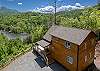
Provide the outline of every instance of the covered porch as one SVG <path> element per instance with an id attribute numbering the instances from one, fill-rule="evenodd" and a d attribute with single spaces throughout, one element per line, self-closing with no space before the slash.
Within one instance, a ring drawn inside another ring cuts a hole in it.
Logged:
<path id="1" fill-rule="evenodd" d="M 33 46 L 33 51 L 36 52 L 42 57 L 46 64 L 47 65 L 52 63 L 52 60 L 50 51 L 49 47 L 50 49 L 50 43 L 45 41 L 46 40 L 41 40 L 37 42 L 36 43 L 34 47 Z"/>

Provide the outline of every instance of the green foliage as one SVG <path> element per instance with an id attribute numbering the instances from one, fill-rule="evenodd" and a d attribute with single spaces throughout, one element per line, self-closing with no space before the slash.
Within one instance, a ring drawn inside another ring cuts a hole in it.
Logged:
<path id="1" fill-rule="evenodd" d="M 60 16 L 59 21 L 60 25 L 62 25 L 68 27 L 74 27 L 83 29 L 87 29 L 96 30 L 100 28 L 100 10 L 98 10 L 94 8 L 90 7 L 91 8 L 86 8 L 82 10 L 74 10 L 66 12 L 63 12 L 62 14 L 62 12 L 57 15 Z"/>
<path id="2" fill-rule="evenodd" d="M 0 67 L 3 66 L 6 62 L 10 62 L 8 61 L 15 57 L 19 54 L 25 52 L 26 49 L 32 46 L 29 45 L 31 44 L 24 44 L 20 39 L 12 40 L 8 40 L 4 35 L 0 35 Z"/>
<path id="3" fill-rule="evenodd" d="M 32 12 L 29 12 L 25 13 L 21 13 L 14 15 L 8 15 L 0 16 L 0 30 L 5 30 L 9 32 L 16 33 L 14 34 L 19 33 L 20 33 L 24 32 L 30 34 L 31 37 L 32 35 L 32 42 L 35 42 L 41 39 L 44 34 L 45 34 L 48 29 L 47 26 L 48 28 L 49 23 L 47 23 L 51 20 L 52 14 L 51 16 L 47 14 L 44 14 Z M 0 35 L 0 67 L 1 67 L 5 64 L 9 62 L 15 57 L 20 54 L 26 52 L 24 51 L 31 47 L 32 43 L 31 45 L 30 41 L 27 41 L 30 40 L 30 38 L 27 40 L 24 40 L 27 42 L 22 42 L 21 39 L 12 40 L 8 40 L 4 35 Z M 51 21 L 50 23 L 52 23 Z"/>
<path id="4" fill-rule="evenodd" d="M 0 29 L 10 31 L 14 33 L 18 33 L 23 32 L 31 33 L 32 30 L 36 27 L 38 26 L 36 25 L 43 25 L 48 26 L 48 24 L 47 24 L 51 19 L 50 18 L 52 17 L 48 17 L 50 16 L 46 14 L 36 13 L 32 12 L 34 13 L 27 12 L 29 13 L 22 13 L 15 15 L 13 15 L 9 16 L 11 15 L 7 16 L 0 16 Z"/>
<path id="5" fill-rule="evenodd" d="M 39 25 L 35 28 L 34 29 L 31 34 L 32 36 L 32 41 L 35 42 L 41 39 L 46 32 L 47 31 L 47 27 L 46 27 L 43 25 Z"/>
<path id="6" fill-rule="evenodd" d="M 33 12 L 29 12 L 25 13 L 19 13 L 15 15 L 1 15 L 0 18 L 0 30 L 4 30 L 17 34 L 15 33 L 20 33 L 25 32 L 31 35 L 32 37 L 32 42 L 34 42 L 34 43 L 39 40 L 42 39 L 43 35 L 47 32 L 49 26 L 50 27 L 54 22 L 54 14 L 45 14 Z M 94 7 L 91 7 L 83 9 L 78 10 L 66 11 L 57 13 L 57 23 L 58 25 L 62 25 L 68 27 L 72 27 L 84 29 L 88 29 L 95 30 L 100 29 L 100 10 L 97 9 L 98 6 Z M 17 55 L 23 52 L 28 48 L 30 47 L 30 45 L 22 42 L 20 39 L 12 40 L 8 40 L 5 36 L 1 34 L 0 37 L 0 66 L 7 62 L 9 60 L 10 60 Z"/>

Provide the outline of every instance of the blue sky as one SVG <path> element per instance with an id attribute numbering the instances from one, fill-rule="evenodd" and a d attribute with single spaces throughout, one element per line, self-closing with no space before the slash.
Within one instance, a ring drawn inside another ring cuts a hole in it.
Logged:
<path id="1" fill-rule="evenodd" d="M 51 6 L 54 1 L 55 0 L 0 0 L 0 6 L 3 6 L 11 9 L 15 9 L 19 11 L 27 11 L 32 10 L 37 8 L 41 8 L 42 6 L 42 8 L 47 6 Z M 60 6 L 65 5 L 63 6 L 67 5 L 65 6 L 70 5 L 76 5 L 74 4 L 78 3 L 83 6 L 89 6 L 94 5 L 98 2 L 95 0 L 58 0 L 57 4 L 60 4 Z"/>

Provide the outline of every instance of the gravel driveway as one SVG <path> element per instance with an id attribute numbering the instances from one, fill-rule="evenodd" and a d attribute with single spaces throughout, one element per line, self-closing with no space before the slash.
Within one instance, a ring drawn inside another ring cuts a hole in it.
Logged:
<path id="1" fill-rule="evenodd" d="M 24 55 L 20 57 L 14 61 L 9 65 L 0 71 L 67 71 L 65 69 L 58 64 L 57 63 L 51 64 L 51 65 L 47 67 L 46 65 L 45 67 L 41 67 L 41 63 L 42 65 L 43 66 L 43 62 L 41 61 L 39 61 L 41 60 L 37 58 L 32 52 L 31 50 L 30 52 L 29 52 Z"/>

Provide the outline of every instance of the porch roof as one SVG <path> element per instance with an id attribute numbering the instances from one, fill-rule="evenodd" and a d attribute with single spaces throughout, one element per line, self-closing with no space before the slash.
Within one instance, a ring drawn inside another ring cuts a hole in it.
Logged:
<path id="1" fill-rule="evenodd" d="M 45 47 L 49 45 L 51 43 L 44 41 L 46 40 L 41 40 L 35 43 L 37 43 L 37 44 L 43 47 Z"/>

